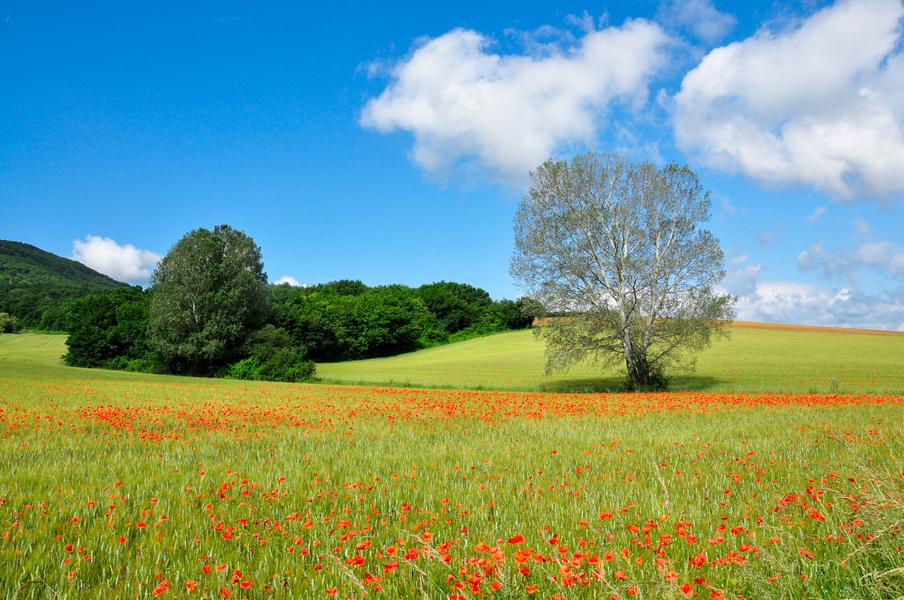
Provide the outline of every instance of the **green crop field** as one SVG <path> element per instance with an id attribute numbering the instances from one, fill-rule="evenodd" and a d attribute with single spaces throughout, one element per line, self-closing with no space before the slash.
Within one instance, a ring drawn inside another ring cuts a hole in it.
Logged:
<path id="1" fill-rule="evenodd" d="M 894 598 L 904 589 L 900 565 L 904 396 L 721 393 L 599 394 L 530 393 L 255 383 L 70 368 L 61 365 L 62 336 L 23 334 L 0 336 L 0 597 L 5 598 L 581 598 Z M 511 348 L 532 348 L 525 334 L 507 334 L 422 353 L 427 357 L 466 351 L 477 365 L 475 347 L 502 340 L 494 364 L 524 368 Z M 838 341 L 874 351 L 891 338 L 849 336 Z M 899 374 L 876 374 L 883 386 Z"/>
<path id="2" fill-rule="evenodd" d="M 673 377 L 673 389 L 722 391 L 857 392 L 904 392 L 904 335 L 880 335 L 831 331 L 738 327 L 732 329 L 730 338 L 718 341 L 699 356 L 694 374 L 678 374 Z M 573 391 L 619 389 L 623 376 L 615 369 L 604 370 L 592 364 L 579 365 L 566 373 L 544 377 L 544 345 L 526 330 L 498 334 L 394 357 L 318 365 L 318 375 L 328 381 L 406 385 L 548 391 Z"/>
<path id="3" fill-rule="evenodd" d="M 755 327 L 734 327 L 728 339 L 720 340 L 699 355 L 696 370 L 691 374 L 675 374 L 671 388 L 678 390 L 762 392 L 800 392 L 904 393 L 904 335 L 881 335 L 833 330 Z M 318 365 L 318 376 L 328 383 L 339 383 L 561 392 L 604 391 L 621 389 L 623 375 L 616 369 L 603 369 L 593 364 L 578 365 L 569 372 L 544 376 L 543 344 L 531 332 L 524 330 L 497 334 L 393 357 Z M 65 352 L 65 336 L 32 334 L 0 337 L 0 362 L 20 355 L 23 365 L 58 365 L 60 356 Z M 140 377 L 139 375 L 90 370 L 91 377 Z"/>

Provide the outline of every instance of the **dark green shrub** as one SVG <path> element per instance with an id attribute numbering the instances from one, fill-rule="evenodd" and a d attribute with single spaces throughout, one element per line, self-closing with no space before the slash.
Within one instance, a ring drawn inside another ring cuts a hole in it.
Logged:
<path id="1" fill-rule="evenodd" d="M 0 333 L 16 333 L 21 329 L 20 324 L 16 318 L 5 312 L 0 312 Z"/>
<path id="2" fill-rule="evenodd" d="M 303 351 L 293 348 L 284 348 L 279 350 L 267 360 L 263 361 L 256 357 L 249 357 L 235 363 L 226 370 L 225 376 L 229 378 L 247 380 L 266 381 L 296 382 L 313 380 L 315 374 L 316 366 L 314 362 L 306 359 Z"/>
<path id="3" fill-rule="evenodd" d="M 316 363 L 306 358 L 305 348 L 294 345 L 290 335 L 283 329 L 268 325 L 262 329 L 252 333 L 248 341 L 247 348 L 248 357 L 230 365 L 225 372 L 226 377 L 238 379 L 293 382 L 313 380 Z"/>

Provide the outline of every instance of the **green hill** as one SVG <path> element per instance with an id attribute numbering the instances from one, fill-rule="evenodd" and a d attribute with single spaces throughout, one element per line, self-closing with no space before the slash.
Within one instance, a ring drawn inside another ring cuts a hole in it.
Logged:
<path id="1" fill-rule="evenodd" d="M 78 262 L 55 255 L 28 244 L 12 241 L 0 240 L 0 311 L 11 314 L 27 327 L 58 330 L 63 328 L 63 306 L 70 300 L 92 293 L 108 291 L 127 285 L 101 274 Z"/>
<path id="2" fill-rule="evenodd" d="M 720 391 L 754 391 L 823 392 L 844 391 L 901 393 L 904 389 L 904 334 L 796 326 L 778 326 L 767 324 L 739 323 L 732 327 L 730 339 L 720 341 L 699 355 L 695 373 L 673 376 L 672 389 Z M 387 358 L 318 364 L 317 373 L 323 380 L 333 382 L 544 391 L 620 390 L 623 374 L 614 369 L 605 370 L 591 364 L 577 365 L 570 372 L 544 377 L 544 345 L 529 331 L 513 331 Z"/>

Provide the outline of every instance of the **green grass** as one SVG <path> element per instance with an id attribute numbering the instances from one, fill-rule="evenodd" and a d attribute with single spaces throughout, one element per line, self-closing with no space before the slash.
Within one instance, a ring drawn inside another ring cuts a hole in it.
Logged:
<path id="1" fill-rule="evenodd" d="M 693 374 L 674 374 L 671 389 L 719 391 L 858 392 L 904 392 L 904 336 L 886 336 L 818 331 L 788 331 L 768 329 L 734 328 L 729 339 L 718 341 L 698 356 L 697 369 Z M 622 386 L 623 374 L 616 369 L 604 370 L 592 364 L 581 364 L 566 373 L 544 376 L 544 345 L 526 330 L 498 334 L 393 357 L 318 365 L 318 375 L 326 381 L 483 389 L 554 391 L 617 390 Z"/>
<path id="2" fill-rule="evenodd" d="M 697 597 L 867 598 L 896 597 L 904 587 L 900 566 L 900 519 L 904 485 L 900 473 L 904 434 L 904 397 L 741 395 L 700 393 L 612 395 L 581 395 L 282 384 L 162 376 L 64 367 L 59 361 L 63 337 L 24 334 L 0 336 L 0 598 L 221 598 L 325 598 L 446 599 L 457 592 L 469 598 L 524 598 L 536 587 L 534 598 L 684 598 L 682 584 Z M 528 549 L 534 554 L 522 565 L 515 552 Z"/>
<path id="3" fill-rule="evenodd" d="M 718 341 L 710 348 L 699 354 L 696 369 L 692 374 L 675 374 L 672 379 L 672 390 L 752 392 L 904 393 L 904 337 L 822 331 L 791 331 L 772 329 L 734 328 L 729 339 Z M 566 373 L 544 376 L 544 345 L 527 330 L 502 333 L 388 358 L 318 364 L 318 376 L 326 383 L 366 384 L 423 387 L 562 392 L 578 391 L 619 391 L 623 384 L 623 373 L 616 369 L 604 370 L 593 364 L 580 364 Z M 21 369 L 29 370 L 62 365 L 60 358 L 65 351 L 65 335 L 26 334 L 0 336 L 0 362 L 15 360 Z M 71 369 L 69 373 L 83 373 L 93 378 L 142 378 L 137 374 L 97 370 Z"/>

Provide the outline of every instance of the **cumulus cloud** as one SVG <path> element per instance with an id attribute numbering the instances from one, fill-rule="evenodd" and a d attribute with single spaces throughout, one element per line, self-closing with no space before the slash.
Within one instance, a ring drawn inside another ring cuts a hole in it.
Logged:
<path id="1" fill-rule="evenodd" d="M 848 284 L 841 287 L 827 287 L 794 281 L 760 280 L 766 269 L 762 264 L 750 261 L 748 257 L 741 255 L 731 260 L 720 290 L 731 294 L 737 298 L 736 319 L 746 321 L 773 322 L 893 330 L 904 330 L 904 283 L 894 289 L 873 293 L 864 292 L 854 284 Z"/>
<path id="2" fill-rule="evenodd" d="M 778 33 L 764 29 L 749 38 L 712 50 L 684 79 L 674 105 L 674 129 L 678 146 L 708 165 L 729 172 L 739 172 L 770 185 L 807 184 L 843 199 L 863 195 L 884 197 L 904 189 L 904 55 L 901 51 L 901 22 L 904 6 L 900 0 L 843 0 Z"/>
<path id="3" fill-rule="evenodd" d="M 153 252 L 137 248 L 131 244 L 122 245 L 110 238 L 92 235 L 87 235 L 84 240 L 74 240 L 72 247 L 72 258 L 99 272 L 119 281 L 128 282 L 138 282 L 148 280 L 154 267 L 159 261 L 161 257 Z"/>
<path id="4" fill-rule="evenodd" d="M 658 14 L 659 20 L 668 25 L 674 25 L 689 32 L 701 41 L 710 44 L 720 41 L 735 27 L 737 20 L 733 15 L 718 10 L 713 4 L 711 0 L 672 0 L 661 5 Z"/>
<path id="5" fill-rule="evenodd" d="M 473 30 L 457 29 L 420 44 L 410 56 L 393 67 L 387 89 L 367 103 L 360 117 L 361 125 L 381 132 L 406 131 L 414 134 L 413 160 L 428 172 L 441 174 L 463 162 L 475 165 L 496 180 L 517 184 L 524 181 L 529 171 L 564 147 L 591 146 L 604 123 L 605 111 L 617 101 L 636 109 L 645 104 L 651 79 L 666 64 L 669 36 L 655 23 L 640 19 L 626 21 L 622 26 L 594 29 L 591 22 L 580 36 L 547 36 L 545 44 L 527 44 L 519 55 L 494 53 L 492 40 Z"/>
<path id="6" fill-rule="evenodd" d="M 295 278 L 289 275 L 284 275 L 274 282 L 276 285 L 287 284 L 294 287 L 301 287 L 302 284 Z"/>
<path id="7" fill-rule="evenodd" d="M 766 281 L 757 283 L 753 293 L 740 297 L 737 306 L 737 318 L 741 320 L 792 323 L 877 329 L 904 330 L 904 289 L 878 294 L 871 294 L 850 288 L 829 289 L 804 283 L 784 281 Z"/>
<path id="8" fill-rule="evenodd" d="M 860 244 L 852 251 L 833 252 L 826 249 L 825 244 L 821 241 L 814 242 L 808 249 L 798 255 L 798 266 L 805 271 L 814 271 L 827 279 L 844 278 L 854 285 L 858 282 L 858 272 L 865 268 L 877 271 L 890 278 L 904 278 L 904 248 L 884 239 L 883 241 L 867 241 Z"/>

